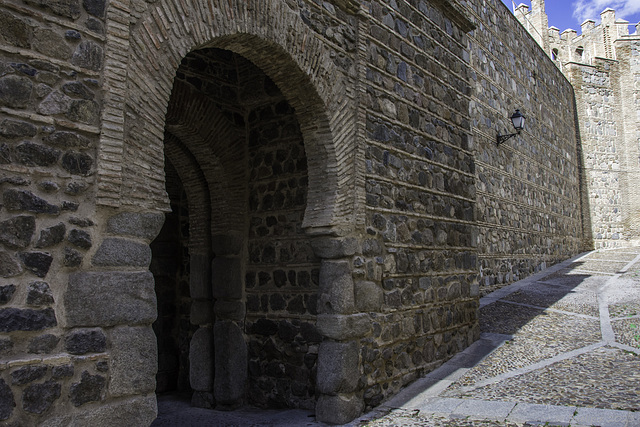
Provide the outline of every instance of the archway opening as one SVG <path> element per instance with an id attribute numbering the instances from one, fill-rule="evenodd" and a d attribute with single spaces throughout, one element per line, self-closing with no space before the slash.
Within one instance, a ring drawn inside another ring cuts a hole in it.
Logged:
<path id="1" fill-rule="evenodd" d="M 314 408 L 315 402 L 315 366 L 321 337 L 315 327 L 319 263 L 303 229 L 308 187 L 307 159 L 302 131 L 294 109 L 276 84 L 258 67 L 241 55 L 228 50 L 205 48 L 188 53 L 178 68 L 167 112 L 165 131 L 166 180 L 173 211 L 167 215 L 167 224 L 177 223 L 181 234 L 188 227 L 187 237 L 180 241 L 174 224 L 172 239 L 185 246 L 176 262 L 188 268 L 188 275 L 180 275 L 182 285 L 188 283 L 189 316 L 168 303 L 181 317 L 173 322 L 189 321 L 188 380 L 194 406 L 229 410 L 246 403 L 262 407 Z M 174 174 L 183 189 L 179 196 L 171 186 L 177 184 L 170 174 Z M 185 295 L 175 291 L 171 295 L 187 302 Z M 157 240 L 159 247 L 167 236 L 163 231 Z M 188 222 L 179 213 L 187 210 Z M 184 378 L 180 371 L 171 375 Z M 161 295 L 158 291 L 160 314 Z"/>
<path id="2" fill-rule="evenodd" d="M 188 210 L 184 188 L 173 165 L 168 161 L 165 166 L 166 186 L 171 204 L 171 211 L 165 215 L 165 222 L 158 236 L 151 244 L 152 258 L 150 269 L 154 276 L 156 291 L 158 316 L 153 325 L 158 345 L 158 371 L 156 377 L 156 393 L 174 393 L 189 397 L 192 391 L 189 380 L 189 345 L 194 329 L 189 320 L 191 301 L 189 289 L 189 265 L 188 242 L 189 237 Z"/>

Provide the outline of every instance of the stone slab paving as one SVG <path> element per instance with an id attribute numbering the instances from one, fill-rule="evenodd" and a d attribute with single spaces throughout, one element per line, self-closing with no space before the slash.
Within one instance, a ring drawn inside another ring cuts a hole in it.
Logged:
<path id="1" fill-rule="evenodd" d="M 410 385 L 375 409 L 347 425 L 351 427 L 431 426 L 438 427 L 458 427 L 591 426 L 640 427 L 640 272 L 640 247 L 596 252 L 559 264 L 491 294 L 481 299 L 481 339 L 439 368 Z M 183 407 L 170 410 L 161 403 L 161 414 L 153 426 L 323 426 L 315 421 L 310 411 L 265 411 L 249 408 L 230 413 L 189 408 L 186 401 Z"/>

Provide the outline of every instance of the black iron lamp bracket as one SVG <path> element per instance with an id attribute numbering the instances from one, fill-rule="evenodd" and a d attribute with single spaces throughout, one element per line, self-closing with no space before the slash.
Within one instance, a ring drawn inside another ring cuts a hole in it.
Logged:
<path id="1" fill-rule="evenodd" d="M 497 146 L 498 146 L 511 138 L 515 136 L 520 134 L 520 132 L 517 132 L 517 133 L 505 135 L 497 135 Z"/>

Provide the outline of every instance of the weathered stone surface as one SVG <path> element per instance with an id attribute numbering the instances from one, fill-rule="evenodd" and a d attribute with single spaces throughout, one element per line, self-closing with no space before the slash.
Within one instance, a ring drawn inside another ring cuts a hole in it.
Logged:
<path id="1" fill-rule="evenodd" d="M 79 152 L 70 151 L 66 153 L 62 156 L 62 167 L 67 171 L 72 174 L 85 176 L 89 174 L 91 170 L 93 163 L 93 159 L 88 154 Z"/>
<path id="2" fill-rule="evenodd" d="M 25 77 L 13 75 L 10 75 L 0 78 L 0 105 L 16 108 L 25 108 L 29 103 L 33 86 L 31 80 Z"/>
<path id="3" fill-rule="evenodd" d="M 111 359 L 111 375 L 109 385 L 109 393 L 113 396 L 138 395 L 154 392 L 156 384 L 155 376 L 157 369 L 157 342 L 155 334 L 150 326 L 143 326 L 139 327 L 116 327 L 109 333 L 109 340 L 112 346 Z"/>
<path id="4" fill-rule="evenodd" d="M 80 326 L 90 327 L 95 326 L 107 327 L 122 324 L 149 324 L 156 319 L 156 297 L 154 287 L 153 275 L 148 272 L 133 272 L 129 273 L 107 272 L 78 272 L 70 275 L 67 290 L 64 295 L 64 304 L 67 317 L 67 326 L 71 327 Z"/>
<path id="5" fill-rule="evenodd" d="M 324 238 L 316 238 L 311 240 L 311 244 L 315 255 L 321 258 L 326 259 L 343 258 L 354 255 L 358 248 L 358 244 L 356 238 L 345 238 L 337 239 L 339 238 L 322 237 Z"/>
<path id="6" fill-rule="evenodd" d="M 0 41 L 6 44 L 22 48 L 28 48 L 30 44 L 30 40 L 32 32 L 31 27 L 24 21 L 6 12 L 0 15 Z"/>
<path id="7" fill-rule="evenodd" d="M 37 51 L 51 56 L 58 59 L 65 60 L 69 59 L 71 57 L 72 51 L 71 47 L 67 44 L 63 36 L 57 32 L 44 28 L 37 28 L 34 32 L 32 43 L 33 48 Z"/>
<path id="8" fill-rule="evenodd" d="M 103 48 L 94 42 L 86 41 L 79 44 L 71 59 L 72 64 L 95 71 L 99 71 L 103 65 Z"/>
<path id="9" fill-rule="evenodd" d="M 105 7 L 106 3 L 106 0 L 83 0 L 83 6 L 86 11 L 91 15 L 101 18 L 104 16 Z"/>
<path id="10" fill-rule="evenodd" d="M 43 310 L 24 309 L 10 308 L 0 309 L 0 332 L 27 331 L 36 331 L 56 326 L 57 322 L 54 311 L 51 307 Z"/>
<path id="11" fill-rule="evenodd" d="M 48 370 L 47 366 L 43 365 L 30 365 L 19 368 L 15 370 L 11 373 L 12 383 L 14 385 L 23 385 L 31 382 L 36 381 L 44 377 Z"/>
<path id="12" fill-rule="evenodd" d="M 4 304 L 8 303 L 11 299 L 16 290 L 16 286 L 12 284 L 8 285 L 0 286 L 0 304 Z"/>
<path id="13" fill-rule="evenodd" d="M 91 141 L 87 138 L 79 134 L 74 132 L 62 131 L 58 131 L 51 134 L 44 138 L 44 141 L 50 145 L 62 148 L 87 148 L 91 145 Z"/>
<path id="14" fill-rule="evenodd" d="M 49 286 L 46 282 L 38 281 L 30 284 L 28 288 L 27 301 L 27 305 L 34 306 L 38 306 L 49 305 L 54 303 L 53 295 Z"/>
<path id="15" fill-rule="evenodd" d="M 50 354 L 56 347 L 60 339 L 58 336 L 51 334 L 46 334 L 36 337 L 29 343 L 28 352 L 32 354 Z"/>
<path id="16" fill-rule="evenodd" d="M 357 342 L 353 341 L 342 343 L 330 341 L 324 341 L 320 346 L 318 354 L 318 364 L 317 387 L 320 392 L 325 394 L 348 393 L 355 391 L 357 387 L 359 378 L 359 354 Z"/>
<path id="17" fill-rule="evenodd" d="M 147 244 L 120 238 L 107 238 L 101 244 L 93 258 L 93 264 L 99 266 L 129 266 L 148 267 L 151 260 L 151 249 Z"/>
<path id="18" fill-rule="evenodd" d="M 212 361 L 214 358 L 214 343 L 213 330 L 209 327 L 201 327 L 194 333 L 190 343 L 190 347 L 189 351 L 190 357 L 190 384 L 192 389 L 196 391 L 213 391 L 214 369 Z"/>
<path id="19" fill-rule="evenodd" d="M 23 409 L 28 412 L 39 414 L 41 414 L 48 410 L 51 406 L 61 395 L 61 385 L 52 380 L 50 380 L 40 384 L 34 384 L 27 387 L 24 391 L 22 397 Z"/>
<path id="20" fill-rule="evenodd" d="M 200 391 L 194 391 L 192 395 L 191 402 L 191 406 L 199 408 L 212 409 L 216 408 L 216 402 L 212 392 Z"/>
<path id="21" fill-rule="evenodd" d="M 244 393 L 245 385 L 247 378 L 247 348 L 242 331 L 233 321 L 217 321 L 214 326 L 214 336 L 215 362 L 216 370 L 214 380 L 214 394 L 217 404 L 231 408 L 241 403 Z"/>
<path id="22" fill-rule="evenodd" d="M 86 403 L 96 401 L 102 400 L 102 394 L 106 384 L 106 378 L 100 375 L 92 375 L 87 371 L 83 371 L 80 382 L 71 384 L 69 395 L 74 406 L 79 407 Z"/>
<path id="23" fill-rule="evenodd" d="M 10 164 L 12 160 L 11 159 L 12 155 L 11 154 L 11 149 L 8 144 L 4 143 L 0 143 L 0 164 Z"/>
<path id="24" fill-rule="evenodd" d="M 36 244 L 36 248 L 45 248 L 53 246 L 63 241 L 66 231 L 66 227 L 64 223 L 60 223 L 56 225 L 45 229 L 40 232 L 40 236 Z"/>
<path id="25" fill-rule="evenodd" d="M 217 299 L 226 300 L 240 300 L 242 296 L 241 260 L 237 258 L 216 257 L 211 264 L 213 297 Z"/>
<path id="26" fill-rule="evenodd" d="M 38 188 L 45 192 L 50 193 L 54 193 L 58 191 L 60 187 L 56 182 L 48 180 L 46 180 L 39 183 L 38 184 Z"/>
<path id="27" fill-rule="evenodd" d="M 115 234 L 124 235 L 142 238 L 151 241 L 158 235 L 164 223 L 164 215 L 155 213 L 142 213 L 124 212 L 109 218 L 107 225 L 107 232 Z"/>
<path id="28" fill-rule="evenodd" d="M 89 227 L 95 225 L 95 224 L 91 219 L 87 218 L 82 218 L 73 217 L 69 218 L 68 222 L 74 225 L 76 225 L 80 227 Z"/>
<path id="29" fill-rule="evenodd" d="M 35 230 L 35 218 L 32 216 L 17 216 L 4 221 L 0 222 L 0 242 L 9 247 L 18 249 L 25 248 L 29 245 Z"/>
<path id="30" fill-rule="evenodd" d="M 98 406 L 91 408 L 85 407 L 83 411 L 77 413 L 61 415 L 54 417 L 49 417 L 41 423 L 41 427 L 91 426 L 112 427 L 120 427 L 128 425 L 135 426 L 143 426 L 150 425 L 157 416 L 157 402 L 155 394 L 150 394 L 146 396 L 137 396 L 133 398 L 112 402 L 108 405 Z"/>
<path id="31" fill-rule="evenodd" d="M 67 95 L 84 99 L 89 100 L 95 97 L 94 93 L 85 85 L 81 82 L 74 81 L 76 82 L 70 82 L 63 85 L 62 90 Z"/>
<path id="32" fill-rule="evenodd" d="M 37 112 L 43 115 L 53 115 L 62 114 L 66 113 L 69 109 L 72 101 L 71 98 L 58 91 L 51 91 L 46 97 L 38 106 Z"/>
<path id="33" fill-rule="evenodd" d="M 330 314 L 334 313 L 343 314 L 351 314 L 354 310 L 354 288 L 350 264 L 346 261 L 335 261 L 323 260 L 320 271 L 320 278 L 318 304 L 318 312 Z"/>
<path id="34" fill-rule="evenodd" d="M 66 364 L 68 365 L 64 365 L 54 366 L 52 368 L 52 378 L 55 379 L 60 379 L 72 377 L 74 374 L 74 365 L 72 364 Z"/>
<path id="35" fill-rule="evenodd" d="M 86 28 L 99 34 L 103 34 L 105 33 L 105 29 L 104 24 L 99 20 L 91 17 L 86 20 L 85 24 Z"/>
<path id="36" fill-rule="evenodd" d="M 32 252 L 22 252 L 18 254 L 18 256 L 24 266 L 26 270 L 30 271 L 38 277 L 43 278 L 47 275 L 53 260 L 51 254 L 44 252 L 39 252 L 36 251 Z"/>
<path id="37" fill-rule="evenodd" d="M 10 211 L 26 211 L 30 212 L 57 215 L 60 211 L 59 207 L 48 203 L 46 200 L 38 197 L 28 190 L 8 189 L 3 194 L 3 201 L 6 209 Z"/>
<path id="38" fill-rule="evenodd" d="M 10 387 L 5 383 L 4 379 L 0 379 L 0 420 L 5 420 L 12 416 L 13 408 L 16 406 L 14 396 L 12 392 Z"/>
<path id="39" fill-rule="evenodd" d="M 0 354 L 4 354 L 10 352 L 10 350 L 12 350 L 14 345 L 11 339 L 9 338 L 0 338 Z"/>
<path id="40" fill-rule="evenodd" d="M 241 301 L 231 301 L 217 300 L 214 306 L 214 311 L 217 319 L 241 321 L 245 318 L 246 311 L 245 307 L 245 303 Z"/>
<path id="41" fill-rule="evenodd" d="M 23 269 L 16 259 L 15 259 L 8 253 L 0 250 L 0 277 L 7 278 L 16 276 L 22 273 Z"/>
<path id="42" fill-rule="evenodd" d="M 76 250 L 71 248 L 65 247 L 64 252 L 63 265 L 70 267 L 77 267 L 81 265 L 83 260 L 82 254 Z"/>
<path id="43" fill-rule="evenodd" d="M 99 104 L 92 100 L 73 100 L 66 114 L 67 118 L 71 120 L 87 124 L 98 124 L 100 113 L 100 108 Z"/>
<path id="44" fill-rule="evenodd" d="M 68 238 L 67 238 L 70 243 L 74 245 L 83 249 L 87 249 L 91 248 L 92 244 L 91 235 L 87 232 L 83 230 L 72 229 L 69 234 Z"/>
<path id="45" fill-rule="evenodd" d="M 371 331 L 371 320 L 369 316 L 365 314 L 342 315 L 332 314 L 327 314 L 323 315 L 318 315 L 317 322 L 317 330 L 325 337 L 335 340 L 347 340 L 366 336 Z"/>
<path id="46" fill-rule="evenodd" d="M 330 424 L 342 425 L 347 423 L 359 416 L 364 408 L 364 404 L 361 398 L 354 395 L 321 395 L 318 399 L 316 406 L 316 418 Z"/>
<path id="47" fill-rule="evenodd" d="M 106 337 L 104 333 L 101 329 L 97 328 L 95 329 L 86 329 L 74 330 L 67 334 L 65 338 L 65 348 L 68 353 L 79 355 L 89 353 L 98 353 L 106 351 Z"/>
<path id="48" fill-rule="evenodd" d="M 49 10 L 55 14 L 61 16 L 69 18 L 76 19 L 80 16 L 81 12 L 80 4 L 79 0 L 25 0 L 25 3 L 39 6 Z"/>
<path id="49" fill-rule="evenodd" d="M 355 301 L 356 309 L 361 312 L 380 312 L 384 300 L 384 293 L 381 287 L 374 282 L 366 281 L 357 281 L 354 286 L 355 296 Z"/>
<path id="50" fill-rule="evenodd" d="M 0 122 L 0 135 L 8 139 L 15 139 L 19 138 L 32 137 L 37 134 L 37 128 L 32 124 L 27 122 L 16 120 L 9 119 L 5 119 Z"/>
<path id="51" fill-rule="evenodd" d="M 17 145 L 14 152 L 15 162 L 28 166 L 50 166 L 56 164 L 60 156 L 60 151 L 43 145 L 37 144 L 27 141 L 25 141 Z"/>

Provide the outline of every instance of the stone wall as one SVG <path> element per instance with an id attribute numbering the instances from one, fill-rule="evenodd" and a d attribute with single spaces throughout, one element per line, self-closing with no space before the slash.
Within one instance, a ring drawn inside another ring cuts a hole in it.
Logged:
<path id="1" fill-rule="evenodd" d="M 520 279 L 586 249 L 590 244 L 581 237 L 588 222 L 583 214 L 580 177 L 581 159 L 576 140 L 576 117 L 572 86 L 535 41 L 518 22 L 500 0 L 471 6 L 478 28 L 470 34 L 469 59 L 472 92 L 471 113 L 477 194 L 476 217 L 479 228 L 478 245 L 481 294 L 485 293 Z M 495 136 L 515 133 L 509 118 L 517 108 L 526 118 L 526 128 L 521 134 L 497 147 Z"/>
<path id="2" fill-rule="evenodd" d="M 335 1 L 228 0 L 207 2 L 79 1 L 13 0 L 2 4 L 0 35 L 0 145 L 2 206 L 0 210 L 0 275 L 8 281 L 0 289 L 0 420 L 14 425 L 107 424 L 147 425 L 156 416 L 155 386 L 178 376 L 196 406 L 232 409 L 247 401 L 265 406 L 315 407 L 318 420 L 343 424 L 387 398 L 420 375 L 434 369 L 478 338 L 477 308 L 480 289 L 505 284 L 579 251 L 582 233 L 573 100 L 569 84 L 530 39 L 519 52 L 512 43 L 512 33 L 527 37 L 498 0 L 482 3 L 453 0 Z M 493 141 L 518 106 L 528 118 L 528 131 L 497 149 Z M 170 365 L 172 340 L 178 340 L 183 359 Z M 174 330 L 157 340 L 150 325 L 161 315 L 155 331 Z M 165 293 L 181 298 L 179 304 L 163 304 Z M 180 256 L 162 249 L 169 241 L 181 250 Z M 170 207 L 165 229 L 150 249 Z M 512 106 L 510 99 L 527 100 Z"/>

